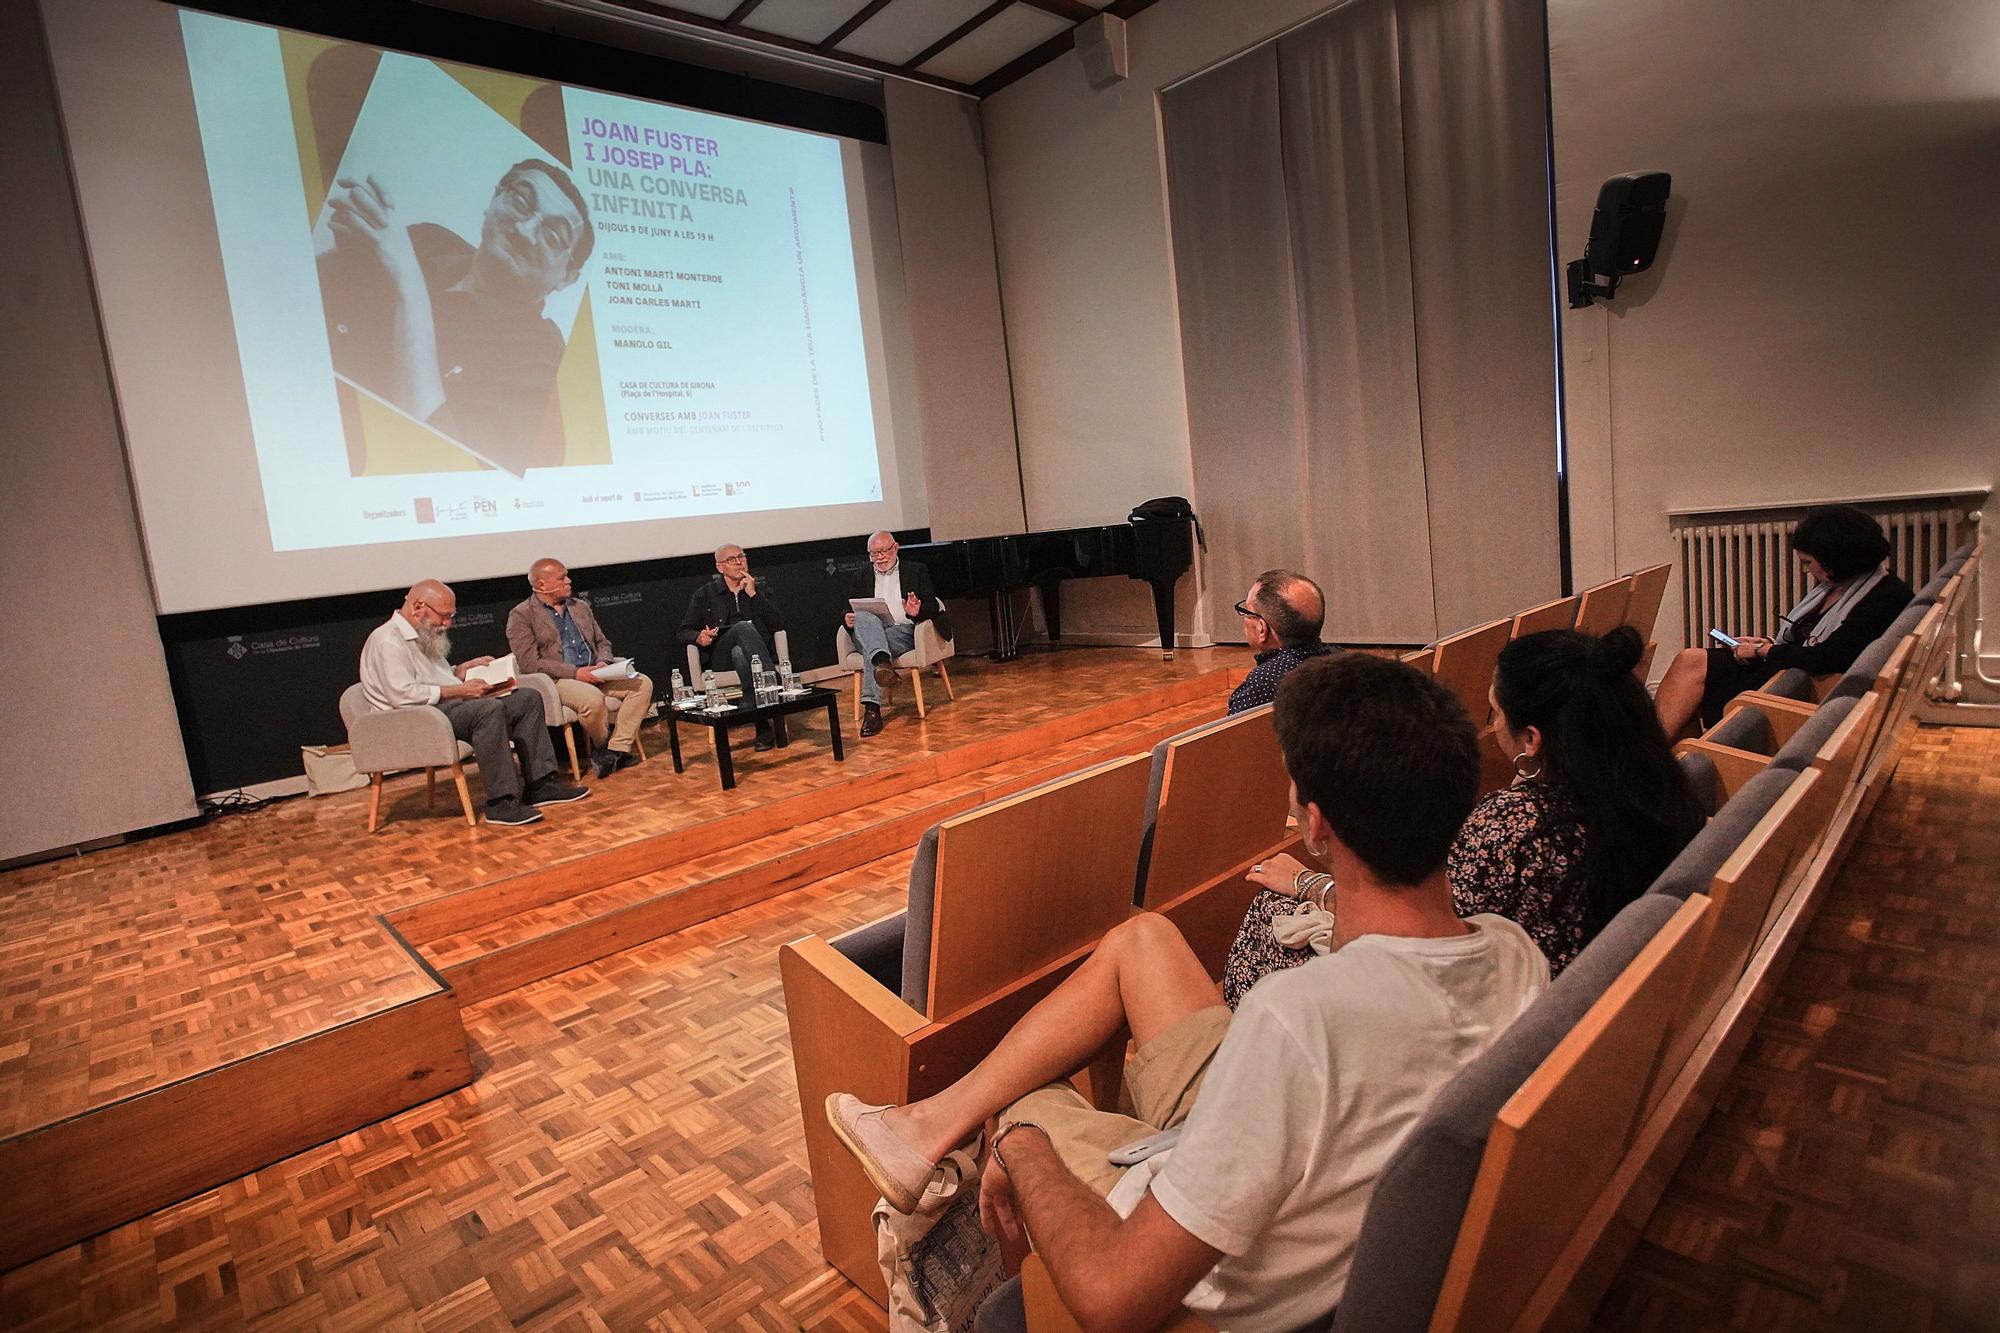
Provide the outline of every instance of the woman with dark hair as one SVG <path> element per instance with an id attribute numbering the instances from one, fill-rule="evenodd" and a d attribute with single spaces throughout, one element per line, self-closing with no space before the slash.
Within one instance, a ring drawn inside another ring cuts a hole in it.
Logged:
<path id="1" fill-rule="evenodd" d="M 1483 799 L 1460 828 L 1446 862 L 1456 910 L 1463 916 L 1492 912 L 1521 924 L 1547 957 L 1553 974 L 1561 971 L 1620 909 L 1640 895 L 1703 825 L 1704 813 L 1674 758 L 1644 689 L 1633 674 L 1644 647 L 1637 631 L 1622 626 L 1599 638 L 1569 630 L 1526 635 L 1502 650 L 1490 693 L 1498 738 L 1513 759 L 1517 780 Z M 1316 935 L 1331 933 L 1332 918 L 1312 905 L 1325 898 L 1325 877 L 1283 854 L 1254 868 L 1249 878 L 1266 889 L 1254 899 L 1224 967 L 1224 999 L 1233 1006 L 1261 976 L 1314 957 Z"/>
<path id="2" fill-rule="evenodd" d="M 1813 586 L 1781 619 L 1777 638 L 1744 637 L 1733 647 L 1691 647 L 1678 653 L 1660 683 L 1654 700 L 1664 732 L 1672 739 L 1690 729 L 1698 714 L 1704 727 L 1719 722 L 1729 701 L 1744 690 L 1755 689 L 1777 671 L 1795 667 L 1814 675 L 1842 672 L 1891 625 L 1912 598 L 1910 586 L 1883 566 L 1891 548 L 1875 519 L 1852 505 L 1811 508 L 1793 531 L 1792 546 Z"/>

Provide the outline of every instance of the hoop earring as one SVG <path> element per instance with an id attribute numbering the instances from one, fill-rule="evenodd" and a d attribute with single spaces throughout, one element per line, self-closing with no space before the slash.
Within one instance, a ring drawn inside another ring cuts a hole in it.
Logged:
<path id="1" fill-rule="evenodd" d="M 1525 750 L 1513 757 L 1512 764 L 1513 770 L 1518 778 L 1526 780 L 1534 780 L 1539 778 L 1544 770 L 1546 764 L 1537 757 L 1533 756 Z M 1536 759 L 1532 771 L 1523 764 L 1532 757 Z"/>

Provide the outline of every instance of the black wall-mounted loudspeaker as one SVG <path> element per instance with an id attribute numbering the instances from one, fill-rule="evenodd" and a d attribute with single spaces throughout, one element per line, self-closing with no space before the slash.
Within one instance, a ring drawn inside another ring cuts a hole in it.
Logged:
<path id="1" fill-rule="evenodd" d="M 1567 265 L 1569 306 L 1581 309 L 1597 297 L 1611 298 L 1623 277 L 1648 269 L 1655 258 L 1665 222 L 1666 205 L 1671 191 L 1671 174 L 1663 171 L 1638 171 L 1611 177 L 1601 185 L 1583 258 Z"/>

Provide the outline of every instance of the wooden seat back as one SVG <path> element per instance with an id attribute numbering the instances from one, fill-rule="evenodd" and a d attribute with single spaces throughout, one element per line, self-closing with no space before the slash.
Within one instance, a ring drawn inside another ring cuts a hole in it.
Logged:
<path id="1" fill-rule="evenodd" d="M 1156 748 L 1153 758 L 1157 795 L 1150 815 L 1151 843 L 1135 896 L 1137 904 L 1152 911 L 1286 840 L 1289 785 L 1268 705 L 1169 739 Z"/>
<path id="2" fill-rule="evenodd" d="M 1436 646 L 1433 657 L 1432 674 L 1458 696 L 1475 726 L 1483 728 L 1491 712 L 1488 695 L 1498 657 L 1509 641 L 1512 633 L 1512 620 L 1498 620 L 1466 630 L 1442 640 Z"/>
<path id="3" fill-rule="evenodd" d="M 1130 913 L 1151 756 L 1140 754 L 1114 760 L 975 809 L 939 824 L 926 1013 L 937 1021 L 1091 942 Z"/>
<path id="4" fill-rule="evenodd" d="M 1601 635 L 1624 623 L 1633 585 L 1633 576 L 1626 575 L 1592 587 L 1579 594 L 1579 604 L 1575 628 L 1591 635 Z"/>
<path id="5" fill-rule="evenodd" d="M 1630 576 L 1630 591 L 1622 622 L 1636 630 L 1645 644 L 1654 642 L 1654 632 L 1671 570 L 1671 565 L 1663 563 L 1637 571 Z"/>
<path id="6" fill-rule="evenodd" d="M 1430 1325 L 1431 1333 L 1468 1333 L 1510 1328 L 1622 1157 L 1634 1130 L 1642 1100 L 1655 1072 L 1670 1019 L 1683 1000 L 1710 899 L 1700 894 L 1691 896 L 1508 1102 L 1494 1122 Z"/>
<path id="7" fill-rule="evenodd" d="M 1512 619 L 1510 639 L 1518 639 L 1527 635 L 1552 630 L 1567 630 L 1574 627 L 1580 598 L 1573 594 L 1538 605 L 1518 613 Z"/>
<path id="8" fill-rule="evenodd" d="M 1738 983 L 1783 887 L 1795 881 L 1795 872 L 1817 840 L 1827 808 L 1813 798 L 1826 784 L 1826 774 L 1809 770 L 1795 778 L 1717 871 L 1706 893 L 1713 903 L 1698 930 L 1686 1001 L 1671 1017 L 1659 1073 L 1647 1094 L 1648 1112 L 1693 1051 Z"/>

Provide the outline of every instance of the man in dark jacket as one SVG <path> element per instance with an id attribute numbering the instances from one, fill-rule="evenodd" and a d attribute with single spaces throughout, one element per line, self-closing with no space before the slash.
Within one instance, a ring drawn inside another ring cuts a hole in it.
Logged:
<path id="1" fill-rule="evenodd" d="M 704 669 L 736 672 L 746 691 L 750 688 L 751 658 L 759 658 L 768 669 L 778 665 L 772 646 L 785 623 L 771 595 L 749 571 L 746 552 L 738 545 L 728 544 L 716 549 L 717 576 L 696 588 L 677 636 L 680 642 L 697 646 Z M 770 722 L 757 722 L 757 748 L 769 749 L 774 739 Z"/>
<path id="2" fill-rule="evenodd" d="M 863 710 L 861 736 L 871 736 L 882 730 L 881 689 L 896 682 L 895 660 L 914 649 L 917 626 L 933 620 L 941 637 L 951 638 L 950 620 L 923 565 L 901 566 L 898 545 L 892 533 L 880 530 L 870 536 L 867 549 L 871 568 L 850 589 L 851 599 L 879 599 L 888 606 L 891 618 L 887 623 L 876 615 L 849 611 L 843 619 L 864 659 L 862 676 Z"/>

